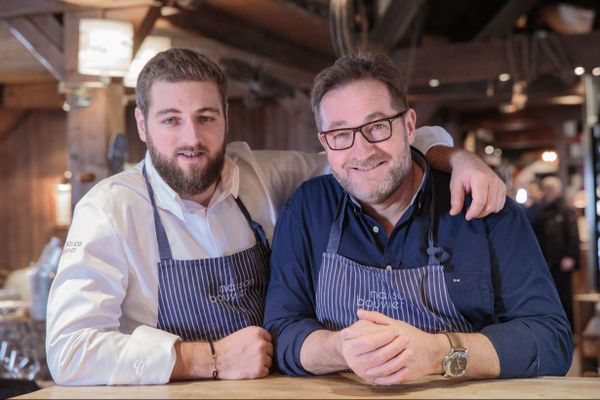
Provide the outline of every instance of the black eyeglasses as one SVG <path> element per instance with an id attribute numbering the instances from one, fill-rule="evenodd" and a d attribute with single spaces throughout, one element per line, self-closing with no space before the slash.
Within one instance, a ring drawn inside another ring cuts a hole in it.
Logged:
<path id="1" fill-rule="evenodd" d="M 378 120 L 372 121 L 360 126 L 352 128 L 343 128 L 320 132 L 319 135 L 323 137 L 328 146 L 332 150 L 344 150 L 352 147 L 354 143 L 356 132 L 360 131 L 364 138 L 370 143 L 376 143 L 384 141 L 390 138 L 392 134 L 392 121 L 402 116 L 407 111 L 405 110 L 393 116 L 384 118 Z"/>

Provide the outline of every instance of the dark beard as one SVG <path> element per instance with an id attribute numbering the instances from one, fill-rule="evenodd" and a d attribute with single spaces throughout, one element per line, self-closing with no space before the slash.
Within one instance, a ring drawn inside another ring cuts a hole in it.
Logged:
<path id="1" fill-rule="evenodd" d="M 176 149 L 172 159 L 168 159 L 157 152 L 153 144 L 150 136 L 148 134 L 147 143 L 153 165 L 165 182 L 176 192 L 180 195 L 187 196 L 192 196 L 197 195 L 203 192 L 220 179 L 221 173 L 223 169 L 225 157 L 225 142 L 214 157 L 208 156 L 207 164 L 203 167 L 199 165 L 191 165 L 187 174 L 174 160 L 177 156 L 177 152 L 184 150 L 189 151 L 201 151 L 208 155 L 208 149 L 201 145 L 183 149 L 182 148 Z"/>

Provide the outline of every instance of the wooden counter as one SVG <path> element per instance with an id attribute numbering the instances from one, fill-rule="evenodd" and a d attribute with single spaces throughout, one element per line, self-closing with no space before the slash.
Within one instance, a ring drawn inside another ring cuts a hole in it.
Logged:
<path id="1" fill-rule="evenodd" d="M 53 386 L 18 397 L 24 399 L 85 398 L 142 398 L 146 399 L 161 398 L 167 399 L 174 398 L 324 398 L 328 399 L 343 398 L 383 398 L 388 399 L 403 398 L 600 398 L 600 378 L 568 378 L 550 377 L 526 379 L 466 381 L 449 380 L 439 377 L 408 384 L 385 387 L 381 386 L 370 386 L 362 383 L 354 374 L 342 374 L 321 377 L 294 378 L 277 375 L 258 380 L 240 381 L 199 381 L 150 386 L 121 386 L 69 387 Z"/>

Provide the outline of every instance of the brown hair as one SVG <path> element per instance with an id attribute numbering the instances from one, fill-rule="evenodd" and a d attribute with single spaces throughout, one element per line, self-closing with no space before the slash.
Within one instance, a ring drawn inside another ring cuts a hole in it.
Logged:
<path id="1" fill-rule="evenodd" d="M 351 82 L 363 79 L 373 79 L 384 83 L 388 89 L 394 106 L 407 109 L 408 105 L 405 81 L 400 71 L 388 55 L 376 48 L 360 49 L 356 54 L 341 57 L 331 66 L 321 71 L 315 78 L 311 99 L 311 103 L 317 127 L 321 130 L 321 124 L 319 110 L 320 103 L 325 94 L 330 91 Z"/>
<path id="2" fill-rule="evenodd" d="M 138 77 L 136 89 L 136 99 L 137 105 L 146 117 L 150 105 L 149 92 L 155 81 L 173 82 L 190 81 L 213 82 L 217 85 L 222 101 L 223 111 L 225 119 L 227 118 L 227 80 L 223 72 L 218 65 L 207 57 L 195 51 L 181 48 L 173 48 L 159 53 L 149 61 L 144 67 Z"/>

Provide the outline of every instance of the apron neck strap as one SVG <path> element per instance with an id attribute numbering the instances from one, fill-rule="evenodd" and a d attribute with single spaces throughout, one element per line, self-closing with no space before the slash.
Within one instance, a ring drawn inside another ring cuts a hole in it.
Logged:
<path id="1" fill-rule="evenodd" d="M 252 219 L 250 214 L 244 204 L 242 200 L 238 197 L 234 197 L 236 203 L 246 219 L 252 230 L 258 243 L 259 243 L 270 253 L 270 247 L 265 233 L 263 227 Z"/>
<path id="2" fill-rule="evenodd" d="M 159 251 L 161 261 L 172 259 L 172 255 L 171 250 L 167 236 L 155 203 L 154 193 L 152 188 L 147 177 L 146 165 L 144 163 L 143 170 L 143 174 L 147 187 L 149 195 L 153 210 L 154 218 L 155 229 Z"/>
<path id="3" fill-rule="evenodd" d="M 342 200 L 338 204 L 338 208 L 336 212 L 335 218 L 330 230 L 329 238 L 327 248 L 327 253 L 338 253 L 339 246 L 342 232 L 345 215 L 345 210 L 349 195 L 346 192 Z"/>

